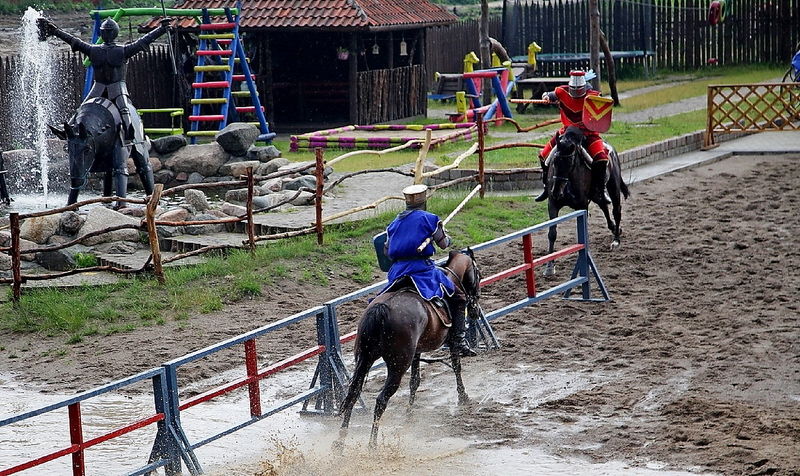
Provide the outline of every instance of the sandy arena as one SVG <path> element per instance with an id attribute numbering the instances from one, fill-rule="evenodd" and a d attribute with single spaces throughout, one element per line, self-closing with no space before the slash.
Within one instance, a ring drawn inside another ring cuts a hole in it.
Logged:
<path id="1" fill-rule="evenodd" d="M 635 471 L 767 475 L 800 475 L 800 313 L 798 309 L 800 209 L 796 194 L 800 176 L 800 155 L 736 157 L 632 185 L 632 197 L 624 204 L 622 249 L 608 252 L 610 238 L 599 210 L 592 208 L 591 233 L 593 255 L 612 296 L 610 303 L 567 302 L 554 298 L 503 317 L 493 323 L 503 349 L 465 361 L 465 383 L 472 402 L 464 408 L 457 408 L 450 370 L 440 365 L 425 366 L 416 412 L 406 418 L 407 382 L 389 404 L 382 430 L 384 445 L 403 434 L 425 435 L 426 441 L 456 439 L 466 448 L 435 459 L 410 456 L 375 459 L 365 447 L 370 415 L 356 415 L 346 457 L 332 460 L 326 453 L 328 435 L 319 436 L 318 454 L 305 453 L 305 445 L 280 440 L 281 433 L 264 421 L 264 437 L 278 440 L 279 456 L 218 474 L 487 474 L 526 474 L 502 469 L 504 460 L 513 456 L 514 468 L 532 468 L 530 474 L 548 472 L 542 461 L 553 456 L 593 465 L 624 461 L 626 467 L 600 466 L 608 474 L 646 474 Z M 122 377 L 358 288 L 334 276 L 331 287 L 315 288 L 287 281 L 266 290 L 263 298 L 232 305 L 215 314 L 193 316 L 187 325 L 174 322 L 129 333 L 86 339 L 61 356 L 47 350 L 63 345 L 63 338 L 0 333 L 7 350 L 0 354 L 0 374 L 12 373 L 46 391 L 75 391 Z M 520 277 L 485 287 L 481 303 L 490 311 L 522 298 L 524 287 Z M 476 255 L 485 277 L 521 262 L 520 245 L 515 243 Z M 196 370 L 195 378 L 209 375 L 242 359 L 239 354 Z M 365 399 L 371 412 L 380 378 L 369 382 Z M 535 237 L 536 253 L 545 254 L 546 236 Z M 474 463 L 477 454 L 500 455 L 485 464 Z M 562 262 L 557 274 L 562 281 L 571 268 Z M 335 438 L 336 419 L 324 423 Z M 539 271 L 539 287 L 549 287 Z M 342 332 L 354 328 L 349 319 Z M 278 354 L 282 343 L 269 350 Z"/>

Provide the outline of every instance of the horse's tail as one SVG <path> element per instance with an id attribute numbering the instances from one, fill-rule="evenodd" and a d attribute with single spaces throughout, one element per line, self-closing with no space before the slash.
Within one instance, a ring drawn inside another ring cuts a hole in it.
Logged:
<path id="1" fill-rule="evenodd" d="M 629 199 L 630 193 L 629 189 L 627 185 L 620 174 L 620 182 L 619 180 L 620 186 L 620 190 L 622 193 L 625 199 Z"/>
<path id="2" fill-rule="evenodd" d="M 347 394 L 342 403 L 338 413 L 340 415 L 353 408 L 359 396 L 368 372 L 377 357 L 375 352 L 385 340 L 385 322 L 389 314 L 389 308 L 383 303 L 378 303 L 368 308 L 359 327 L 355 350 L 355 369 L 348 390 Z"/>

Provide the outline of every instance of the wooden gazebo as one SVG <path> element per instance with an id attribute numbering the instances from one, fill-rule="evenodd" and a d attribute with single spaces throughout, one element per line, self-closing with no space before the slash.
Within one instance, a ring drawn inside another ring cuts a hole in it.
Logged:
<path id="1" fill-rule="evenodd" d="M 242 0 L 239 20 L 240 30 L 261 99 L 273 129 L 282 132 L 299 132 L 346 124 L 371 124 L 426 114 L 425 37 L 427 27 L 450 24 L 456 20 L 455 16 L 427 0 Z M 197 23 L 191 18 L 180 18 L 177 25 L 182 51 L 191 51 L 196 45 Z M 186 0 L 175 7 L 192 9 L 234 7 L 236 2 L 215 0 Z"/>

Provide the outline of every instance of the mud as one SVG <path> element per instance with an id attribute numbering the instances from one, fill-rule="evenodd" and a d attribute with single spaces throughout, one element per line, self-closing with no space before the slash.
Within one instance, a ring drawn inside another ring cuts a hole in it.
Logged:
<path id="1" fill-rule="evenodd" d="M 608 251 L 611 239 L 599 210 L 591 210 L 592 253 L 614 301 L 606 303 L 569 302 L 553 298 L 492 322 L 503 348 L 465 361 L 465 383 L 472 402 L 458 408 L 449 370 L 440 365 L 425 366 L 415 417 L 406 417 L 406 385 L 389 404 L 381 434 L 389 441 L 413 429 L 432 441 L 447 438 L 461 442 L 442 454 L 508 454 L 518 469 L 542 460 L 542 454 L 595 466 L 598 472 L 646 474 L 648 467 L 666 471 L 788 475 L 800 473 L 800 314 L 798 310 L 800 209 L 795 192 L 800 179 L 800 155 L 738 157 L 633 185 L 624 209 L 622 249 Z M 331 285 L 323 288 L 285 280 L 266 290 L 264 297 L 229 306 L 219 312 L 123 334 L 90 337 L 61 354 L 52 350 L 63 345 L 63 339 L 1 333 L 0 374 L 12 374 L 44 391 L 80 390 L 134 373 L 358 288 L 332 272 Z M 271 340 L 262 361 L 273 361 L 305 344 L 312 345 L 312 322 L 287 329 L 279 341 Z M 522 298 L 525 289 L 520 277 L 486 286 L 481 300 L 485 309 L 493 310 Z M 522 245 L 513 243 L 476 254 L 485 276 L 520 263 Z M 301 474 L 311 455 L 305 454 L 304 467 L 292 462 L 279 471 L 273 459 L 223 474 Z M 231 352 L 189 370 L 189 377 L 200 378 L 241 363 L 242 355 Z M 356 416 L 351 445 L 365 443 L 371 416 Z M 419 458 L 405 458 L 397 468 L 440 468 Z M 342 334 L 353 329 L 358 306 L 343 312 Z M 368 383 L 365 401 L 371 411 L 381 378 Z M 536 254 L 545 254 L 546 237 L 535 237 Z M 571 268 L 566 261 L 557 268 L 562 281 Z M 465 468 L 502 468 L 502 457 L 490 466 L 472 465 Z M 537 274 L 540 290 L 554 284 Z M 280 436 L 280 430 L 265 425 L 265 435 Z M 316 449 L 329 447 L 326 434 Z M 327 422 L 332 434 L 338 422 Z M 565 226 L 561 233 L 565 242 L 569 235 Z M 318 456 L 322 468 L 328 456 Z"/>

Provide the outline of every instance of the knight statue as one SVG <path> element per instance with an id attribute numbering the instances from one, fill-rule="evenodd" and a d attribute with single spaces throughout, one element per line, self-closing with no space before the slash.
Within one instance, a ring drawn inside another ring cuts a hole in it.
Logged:
<path id="1" fill-rule="evenodd" d="M 121 122 L 120 137 L 125 147 L 129 148 L 131 157 L 142 180 L 146 193 L 153 193 L 153 171 L 148 159 L 149 157 L 142 124 L 137 112 L 130 99 L 125 79 L 128 59 L 147 49 L 149 45 L 167 31 L 171 18 L 161 19 L 161 25 L 133 43 L 122 45 L 115 43 L 121 28 L 113 18 L 106 18 L 100 26 L 99 35 L 104 43 L 92 45 L 60 29 L 50 20 L 40 17 L 37 21 L 40 42 L 51 36 L 61 39 L 71 47 L 73 51 L 78 51 L 88 57 L 94 69 L 94 82 L 84 102 L 97 98 L 105 98 L 112 102 L 118 110 Z M 114 177 L 127 179 L 127 166 L 124 160 L 112 165 Z"/>

